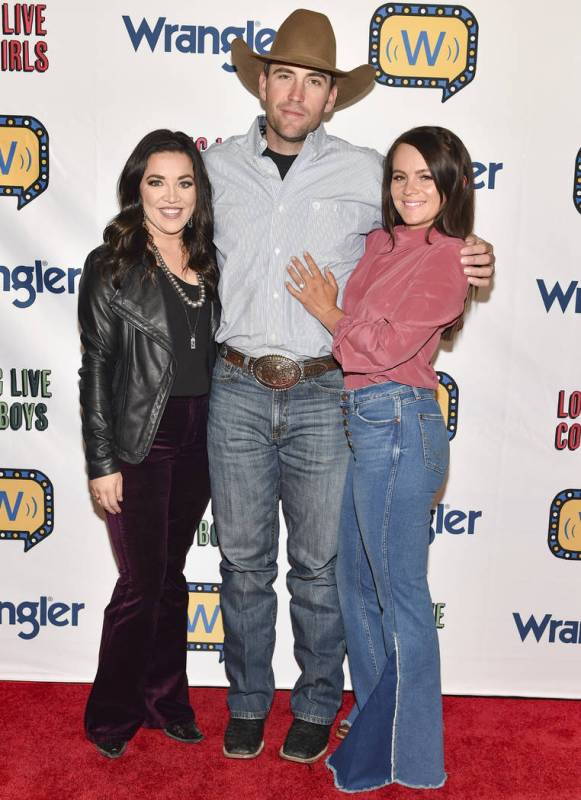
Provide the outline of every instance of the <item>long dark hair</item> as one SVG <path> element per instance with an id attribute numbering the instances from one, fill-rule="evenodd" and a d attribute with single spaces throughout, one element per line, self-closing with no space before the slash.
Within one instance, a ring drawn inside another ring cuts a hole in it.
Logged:
<path id="1" fill-rule="evenodd" d="M 103 238 L 107 246 L 101 264 L 104 272 L 110 274 L 114 286 L 118 288 L 129 271 L 139 264 L 145 265 L 145 276 L 155 282 L 157 273 L 155 258 L 148 247 L 149 235 L 143 224 L 144 218 L 140 190 L 140 185 L 149 157 L 155 153 L 166 152 L 184 153 L 192 160 L 196 197 L 191 227 L 186 226 L 183 231 L 183 242 L 188 255 L 187 266 L 193 268 L 202 275 L 204 282 L 210 293 L 214 293 L 218 277 L 213 240 L 213 218 L 211 189 L 207 173 L 200 155 L 191 137 L 180 131 L 174 132 L 167 129 L 158 129 L 147 134 L 137 145 L 129 157 L 121 173 L 118 183 L 118 196 L 120 211 L 105 228 Z"/>
<path id="2" fill-rule="evenodd" d="M 384 228 L 394 243 L 394 227 L 402 222 L 391 197 L 391 189 L 394 153 L 399 145 L 407 144 L 417 149 L 424 159 L 434 181 L 442 205 L 437 215 L 426 231 L 426 242 L 430 242 L 430 232 L 435 229 L 444 235 L 464 239 L 473 231 L 474 219 L 474 184 L 471 158 L 463 142 L 448 129 L 437 126 L 422 126 L 411 129 L 399 136 L 391 146 L 385 158 L 382 188 L 382 207 Z M 449 339 L 463 326 L 463 316 L 443 332 L 442 338 Z M 470 286 L 464 310 L 468 307 L 474 294 L 474 287 Z"/>

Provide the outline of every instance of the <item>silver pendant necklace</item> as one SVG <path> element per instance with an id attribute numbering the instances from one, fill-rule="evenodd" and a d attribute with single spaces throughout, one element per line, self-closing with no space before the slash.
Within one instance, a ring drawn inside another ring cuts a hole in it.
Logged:
<path id="1" fill-rule="evenodd" d="M 190 322 L 187 308 L 184 306 L 185 315 L 190 337 L 190 349 L 195 351 L 196 347 L 196 334 L 199 318 L 200 313 L 199 309 L 197 309 L 195 325 L 193 331 Z"/>
<path id="2" fill-rule="evenodd" d="M 182 304 L 184 311 L 190 338 L 190 349 L 196 350 L 196 334 L 200 313 L 200 309 L 204 303 L 206 295 L 205 286 L 202 275 L 196 271 L 196 275 L 198 280 L 199 294 L 198 300 L 193 300 L 187 295 L 185 291 L 179 284 L 178 280 L 168 267 L 156 245 L 152 241 L 150 244 L 158 265 L 174 290 Z M 197 310 L 194 328 L 193 329 L 189 319 L 188 306 Z"/>
<path id="3" fill-rule="evenodd" d="M 187 305 L 183 304 L 184 311 L 190 339 L 190 349 L 195 351 L 196 347 L 196 335 L 200 314 L 200 307 L 196 307 L 196 318 L 193 330 L 190 321 L 188 307 Z"/>

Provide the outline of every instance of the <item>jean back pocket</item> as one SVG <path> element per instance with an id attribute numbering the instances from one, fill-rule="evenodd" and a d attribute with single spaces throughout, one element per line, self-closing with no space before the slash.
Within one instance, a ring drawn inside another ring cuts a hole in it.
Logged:
<path id="1" fill-rule="evenodd" d="M 424 457 L 425 467 L 439 473 L 443 474 L 447 471 L 449 462 L 449 442 L 447 433 L 443 418 L 441 414 L 419 413 L 418 417 L 420 427 Z"/>

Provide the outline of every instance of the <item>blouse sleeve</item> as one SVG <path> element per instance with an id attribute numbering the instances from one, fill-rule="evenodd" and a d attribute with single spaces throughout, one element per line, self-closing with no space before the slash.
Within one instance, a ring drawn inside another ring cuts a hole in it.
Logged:
<path id="1" fill-rule="evenodd" d="M 427 255 L 390 319 L 383 317 L 372 320 L 345 315 L 336 326 L 333 339 L 333 355 L 342 365 L 344 371 L 351 373 L 374 373 L 391 369 L 406 362 L 416 355 L 431 338 L 454 322 L 462 314 L 468 289 L 467 279 L 461 270 L 459 250 L 462 245 L 453 239 Z"/>

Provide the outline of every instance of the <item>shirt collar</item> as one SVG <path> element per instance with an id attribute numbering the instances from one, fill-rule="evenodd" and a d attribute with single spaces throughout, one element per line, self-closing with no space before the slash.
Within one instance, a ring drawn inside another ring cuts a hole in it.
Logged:
<path id="1" fill-rule="evenodd" d="M 257 156 L 261 156 L 267 145 L 266 138 L 262 137 L 261 130 L 266 126 L 266 117 L 260 114 L 254 121 L 247 135 L 247 143 L 250 150 Z M 324 150 L 328 136 L 322 123 L 315 131 L 310 132 L 307 136 L 301 152 L 305 147 L 310 149 L 315 156 Z"/>

